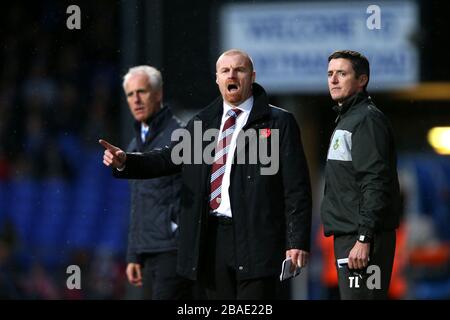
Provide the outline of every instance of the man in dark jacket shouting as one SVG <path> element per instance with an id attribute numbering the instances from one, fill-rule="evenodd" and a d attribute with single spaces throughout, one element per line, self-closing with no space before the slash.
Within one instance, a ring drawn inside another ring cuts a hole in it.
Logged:
<path id="1" fill-rule="evenodd" d="M 329 56 L 328 75 L 328 85 L 332 99 L 338 104 L 333 109 L 338 113 L 336 128 L 331 138 L 325 171 L 325 190 L 321 210 L 325 236 L 334 236 L 335 256 L 337 260 L 348 258 L 348 264 L 337 264 L 341 299 L 386 299 L 389 286 L 395 248 L 395 231 L 399 222 L 399 188 L 396 165 L 396 155 L 391 127 L 389 121 L 380 110 L 376 108 L 366 90 L 370 74 L 369 63 L 366 57 L 355 51 L 338 51 Z"/>
<path id="2" fill-rule="evenodd" d="M 180 240 L 177 270 L 184 277 L 201 282 L 206 287 L 208 299 L 276 299 L 278 277 L 284 257 L 290 257 L 295 265 L 305 266 L 307 260 L 310 243 L 311 213 L 311 195 L 309 175 L 301 140 L 300 131 L 293 115 L 286 111 L 269 105 L 267 96 L 263 88 L 255 82 L 255 73 L 252 60 L 245 52 L 233 49 L 222 54 L 216 64 L 216 79 L 221 96 L 195 116 L 188 124 L 181 136 L 188 137 L 178 144 L 173 143 L 170 147 L 141 154 L 126 153 L 102 140 L 99 142 L 105 147 L 104 164 L 113 168 L 115 176 L 123 178 L 149 178 L 181 172 L 183 181 L 181 200 L 182 209 L 179 226 Z M 192 147 L 176 152 L 183 143 Z M 210 133 L 215 130 L 216 139 L 211 143 Z M 271 155 L 269 160 L 261 155 Z"/>

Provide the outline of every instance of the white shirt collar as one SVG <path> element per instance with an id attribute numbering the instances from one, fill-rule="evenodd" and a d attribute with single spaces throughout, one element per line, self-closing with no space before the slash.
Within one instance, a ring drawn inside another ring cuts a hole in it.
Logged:
<path id="1" fill-rule="evenodd" d="M 236 107 L 234 107 L 225 102 L 225 100 L 224 99 L 223 106 L 223 115 L 227 114 L 227 113 L 230 109 L 237 108 L 246 113 L 249 113 L 251 110 L 253 106 L 254 99 L 253 96 L 250 96 L 249 98 L 242 103 Z"/>

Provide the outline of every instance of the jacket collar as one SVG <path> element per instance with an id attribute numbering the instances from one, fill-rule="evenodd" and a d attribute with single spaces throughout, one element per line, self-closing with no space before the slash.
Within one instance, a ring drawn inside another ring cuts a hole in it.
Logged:
<path id="1" fill-rule="evenodd" d="M 367 92 L 363 91 L 362 91 L 355 94 L 344 101 L 342 105 L 337 105 L 333 106 L 333 110 L 338 113 L 338 116 L 335 121 L 337 123 L 342 116 L 350 109 L 357 106 L 361 103 L 369 100 L 370 101 L 371 99 Z"/>
<path id="2" fill-rule="evenodd" d="M 253 106 L 246 124 L 245 127 L 258 120 L 265 117 L 270 114 L 270 109 L 269 107 L 267 94 L 262 86 L 256 83 L 253 83 L 252 88 L 254 100 Z M 204 122 L 205 122 L 206 126 L 210 126 L 216 124 L 222 115 L 223 111 L 223 98 L 220 96 L 209 105 L 198 113 L 197 117 Z"/>
<path id="3" fill-rule="evenodd" d="M 270 115 L 270 109 L 267 95 L 263 87 L 256 83 L 253 83 L 253 87 L 254 105 L 251 111 L 248 119 L 244 129 L 253 123 Z"/>
<path id="4" fill-rule="evenodd" d="M 154 134 L 155 133 L 160 132 L 161 128 L 163 128 L 165 125 L 166 120 L 171 116 L 171 112 L 169 107 L 165 106 L 155 113 L 146 120 L 145 122 L 149 127 L 149 135 L 147 139 L 146 138 L 146 143 Z M 135 121 L 134 123 L 134 127 L 136 134 L 137 140 L 141 142 L 142 142 L 141 138 L 141 122 Z"/>

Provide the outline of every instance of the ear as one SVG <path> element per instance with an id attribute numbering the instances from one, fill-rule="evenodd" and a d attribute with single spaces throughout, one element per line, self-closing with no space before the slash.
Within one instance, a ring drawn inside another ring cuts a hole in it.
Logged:
<path id="1" fill-rule="evenodd" d="M 219 84 L 218 80 L 218 76 L 216 72 L 216 82 L 215 80 L 216 84 Z"/>
<path id="2" fill-rule="evenodd" d="M 366 74 L 362 74 L 358 79 L 359 84 L 361 88 L 364 88 L 368 82 L 368 76 Z"/>
<path id="3" fill-rule="evenodd" d="M 158 91 L 157 96 L 158 100 L 161 101 L 162 101 L 163 95 L 163 90 L 162 89 Z"/>
<path id="4" fill-rule="evenodd" d="M 254 83 L 256 79 L 256 73 L 254 70 L 252 73 L 252 83 Z"/>

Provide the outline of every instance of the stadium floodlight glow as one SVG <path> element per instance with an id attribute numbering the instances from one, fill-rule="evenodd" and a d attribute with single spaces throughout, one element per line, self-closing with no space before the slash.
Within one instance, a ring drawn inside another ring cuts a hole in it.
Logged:
<path id="1" fill-rule="evenodd" d="M 431 129 L 430 129 L 428 133 L 428 141 L 430 144 L 438 154 L 446 155 L 450 155 L 450 127 L 435 127 Z"/>

